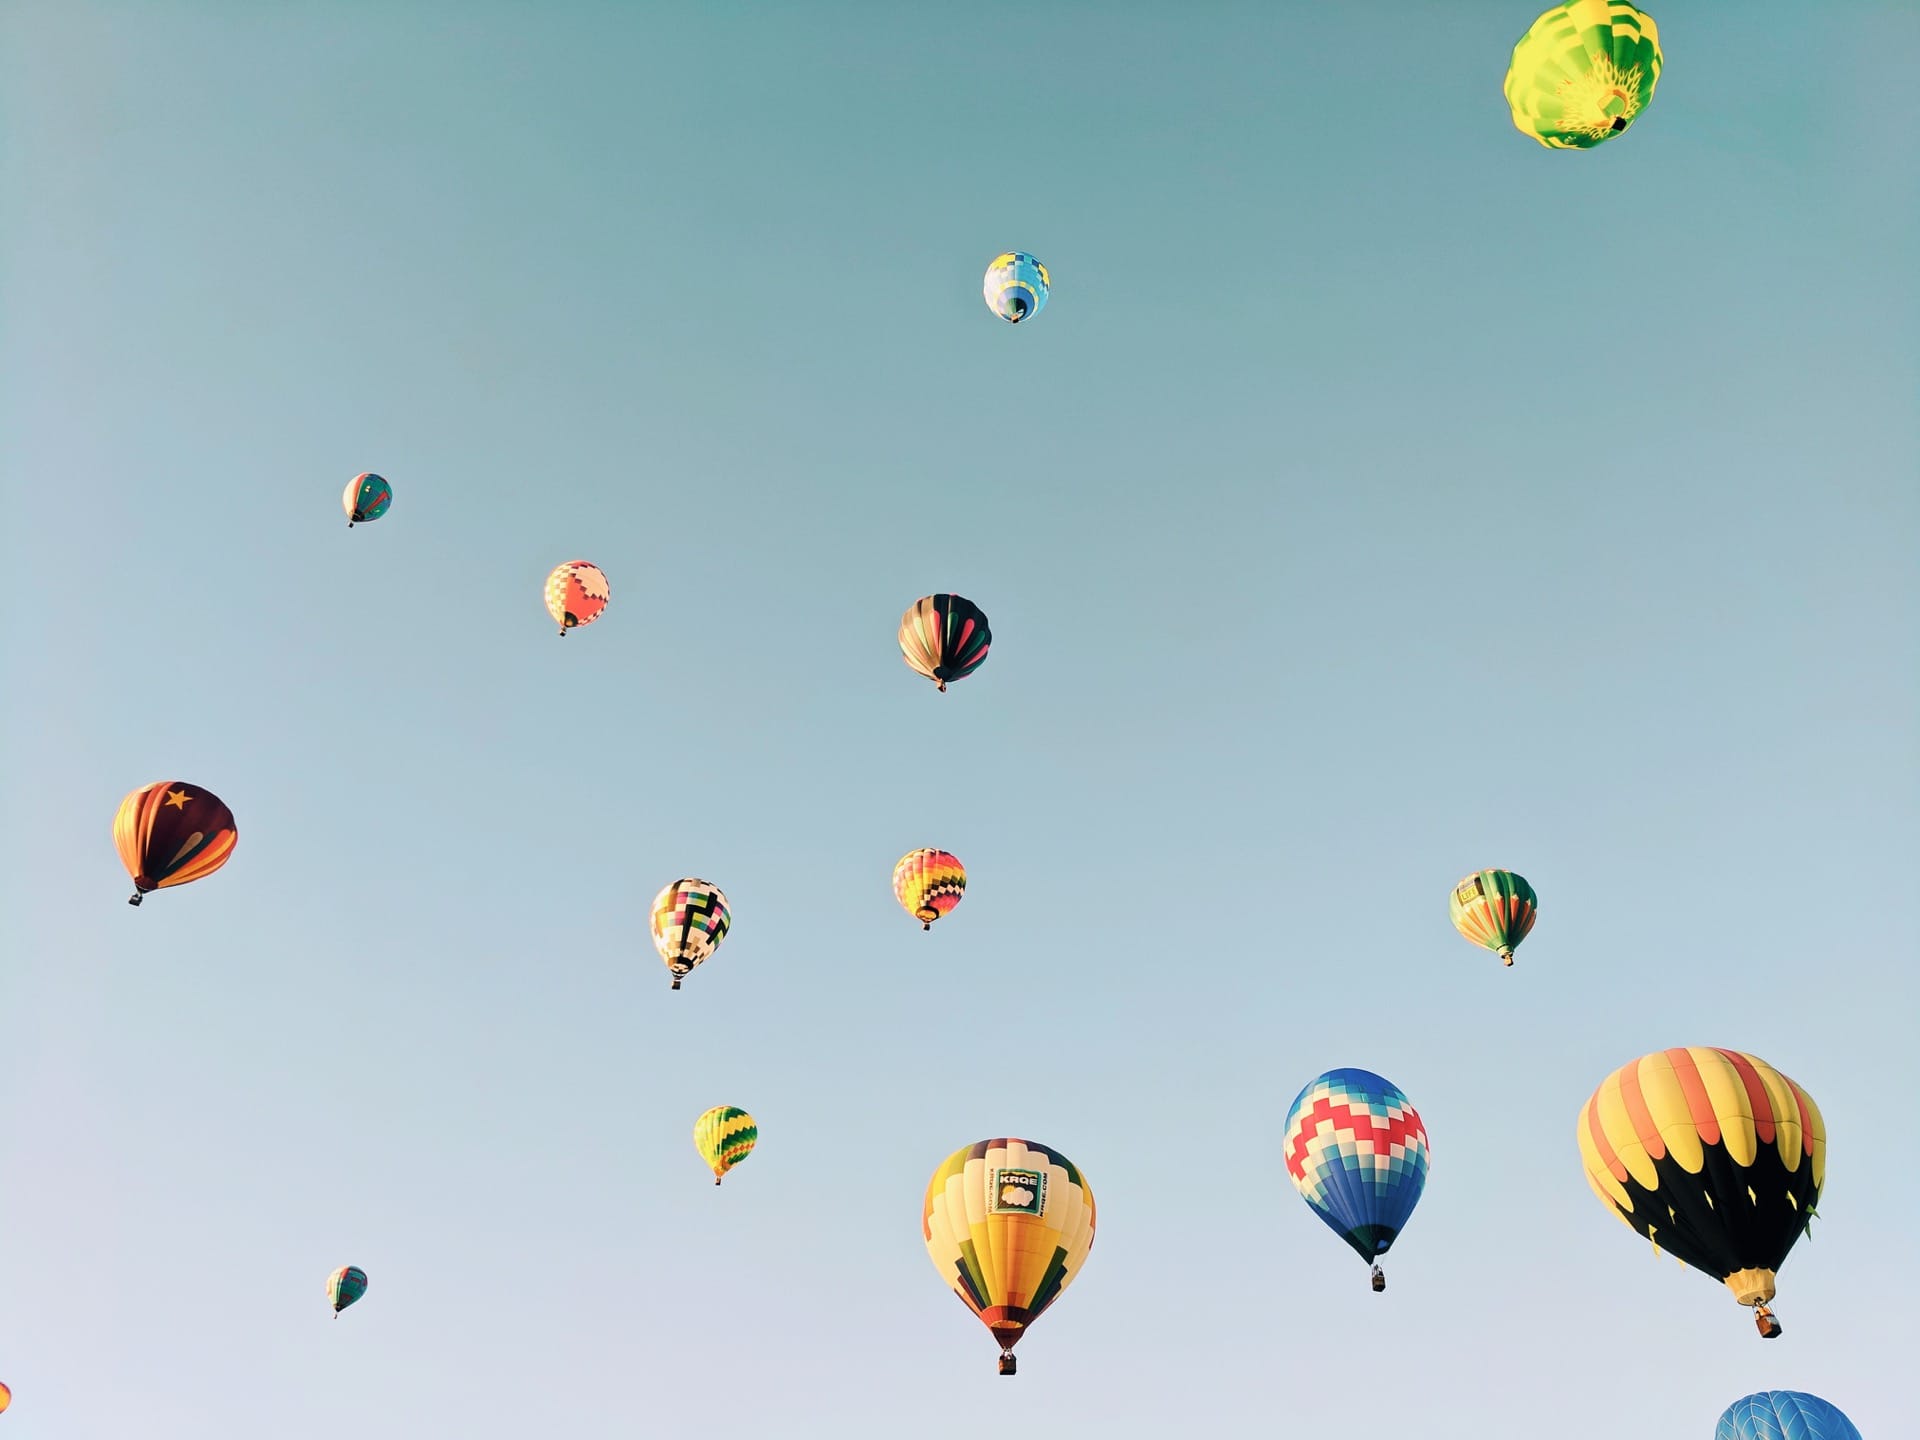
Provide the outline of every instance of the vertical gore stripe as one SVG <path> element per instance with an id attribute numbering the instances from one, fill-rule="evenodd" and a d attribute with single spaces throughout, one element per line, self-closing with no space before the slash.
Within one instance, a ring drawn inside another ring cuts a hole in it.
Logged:
<path id="1" fill-rule="evenodd" d="M 1650 1158 L 1657 1161 L 1666 1157 L 1665 1144 L 1644 1097 L 1639 1078 L 1639 1068 L 1649 1057 L 1644 1057 L 1620 1070 L 1621 1095 L 1637 1137 L 1645 1148 Z"/>

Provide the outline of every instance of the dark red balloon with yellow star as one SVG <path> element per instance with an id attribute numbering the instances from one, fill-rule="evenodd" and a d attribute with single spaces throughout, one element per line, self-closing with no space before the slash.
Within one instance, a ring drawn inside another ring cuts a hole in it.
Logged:
<path id="1" fill-rule="evenodd" d="M 113 825 L 116 848 L 137 889 L 128 902 L 138 906 L 147 892 L 187 883 L 213 873 L 226 863 L 238 841 L 234 817 L 226 804 L 209 791 L 182 781 L 161 781 L 133 791 L 121 803 Z"/>

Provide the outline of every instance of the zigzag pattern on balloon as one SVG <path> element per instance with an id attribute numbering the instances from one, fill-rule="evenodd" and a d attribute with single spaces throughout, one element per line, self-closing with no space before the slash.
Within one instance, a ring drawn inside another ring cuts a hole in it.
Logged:
<path id="1" fill-rule="evenodd" d="M 1397 1087 L 1368 1071 L 1350 1068 L 1328 1071 L 1307 1085 L 1290 1107 L 1285 1128 L 1285 1161 L 1294 1186 L 1317 1214 L 1365 1259 L 1385 1254 L 1409 1216 L 1424 1186 L 1429 1156 L 1429 1142 L 1421 1118 Z"/>

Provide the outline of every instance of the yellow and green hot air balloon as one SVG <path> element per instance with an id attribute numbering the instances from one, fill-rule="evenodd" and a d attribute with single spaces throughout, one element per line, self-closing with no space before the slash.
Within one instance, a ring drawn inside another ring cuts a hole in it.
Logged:
<path id="1" fill-rule="evenodd" d="M 922 848 L 909 852 L 898 861 L 893 873 L 893 887 L 897 900 L 906 911 L 922 922 L 924 930 L 930 930 L 934 921 L 951 912 L 963 897 L 966 885 L 966 872 L 961 862 L 952 853 L 930 848 Z"/>
<path id="2" fill-rule="evenodd" d="M 923 1237 L 935 1268 L 968 1308 L 985 1324 L 1001 1347 L 999 1374 L 1016 1374 L 1013 1347 L 1079 1273 L 1093 1241 L 1096 1215 L 1092 1193 L 1078 1169 L 1051 1147 L 1014 1138 L 994 1138 L 957 1150 L 933 1173 L 923 1205 Z"/>
<path id="3" fill-rule="evenodd" d="M 1621 0 L 1573 0 L 1545 11 L 1515 46 L 1503 88 L 1516 128 L 1550 148 L 1592 148 L 1625 131 L 1651 100 L 1663 61 L 1657 28 L 1651 17 Z"/>
<path id="4" fill-rule="evenodd" d="M 704 1112 L 696 1121 L 693 1132 L 696 1149 L 714 1172 L 716 1186 L 721 1184 L 724 1174 L 744 1159 L 753 1150 L 757 1137 L 757 1124 L 748 1112 L 734 1106 L 716 1106 Z"/>
<path id="5" fill-rule="evenodd" d="M 1774 1298 L 1777 1270 L 1812 1218 L 1824 1180 L 1826 1143 L 1823 1116 L 1806 1090 L 1755 1056 L 1722 1048 L 1692 1047 L 1653 1052 L 1623 1066 L 1601 1083 L 1578 1116 L 1578 1140 L 1588 1183 L 1600 1200 L 1623 1222 L 1684 1263 L 1725 1282 L 1739 1304 L 1751 1306 L 1762 1337 L 1776 1337 L 1781 1329 L 1766 1303 Z"/>
<path id="6" fill-rule="evenodd" d="M 1538 898 L 1529 883 L 1516 873 L 1490 868 L 1467 876 L 1454 887 L 1449 902 L 1450 917 L 1456 929 L 1467 939 L 1497 954 L 1507 966 L 1512 966 L 1514 950 L 1532 930 L 1538 912 Z"/>

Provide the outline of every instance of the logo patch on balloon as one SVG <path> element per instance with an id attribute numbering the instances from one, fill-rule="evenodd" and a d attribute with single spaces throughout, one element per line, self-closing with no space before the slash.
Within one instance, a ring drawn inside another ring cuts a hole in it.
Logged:
<path id="1" fill-rule="evenodd" d="M 1046 1174 L 1037 1170 L 996 1167 L 992 1172 L 988 1201 L 988 1213 L 1040 1215 L 1044 1212 Z"/>

